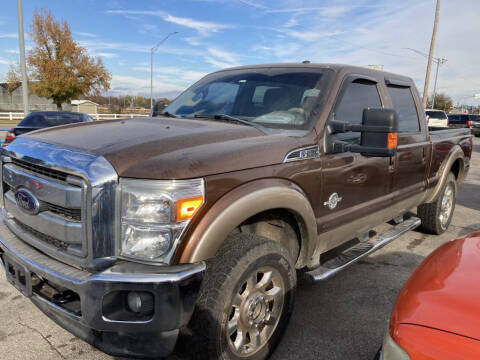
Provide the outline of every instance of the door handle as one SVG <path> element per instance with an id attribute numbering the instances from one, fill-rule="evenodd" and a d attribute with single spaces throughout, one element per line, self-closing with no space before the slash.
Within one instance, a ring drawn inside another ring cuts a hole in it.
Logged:
<path id="1" fill-rule="evenodd" d="M 388 167 L 389 171 L 390 172 L 395 172 L 396 168 L 396 161 L 397 155 L 395 155 L 390 157 L 390 162 Z"/>

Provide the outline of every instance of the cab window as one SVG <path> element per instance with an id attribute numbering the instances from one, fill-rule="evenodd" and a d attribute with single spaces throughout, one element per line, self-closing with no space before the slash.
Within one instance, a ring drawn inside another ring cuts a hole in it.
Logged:
<path id="1" fill-rule="evenodd" d="M 362 124 L 363 110 L 366 108 L 375 108 L 382 107 L 381 99 L 378 92 L 376 83 L 365 80 L 356 80 L 353 82 L 347 83 L 340 100 L 336 103 L 334 110 L 334 119 L 340 121 L 347 122 L 351 124 Z M 341 140 L 357 140 L 361 137 L 359 132 L 350 132 L 343 134 L 338 134 L 338 138 Z"/>
<path id="2" fill-rule="evenodd" d="M 397 86 L 393 85 L 387 86 L 393 105 L 394 110 L 396 110 L 398 116 L 399 126 L 399 132 L 416 132 L 420 131 L 419 120 L 417 112 L 416 107 L 410 87 Z"/>

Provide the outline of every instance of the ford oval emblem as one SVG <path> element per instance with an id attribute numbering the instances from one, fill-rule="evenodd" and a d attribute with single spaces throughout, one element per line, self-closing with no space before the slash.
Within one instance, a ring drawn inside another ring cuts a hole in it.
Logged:
<path id="1" fill-rule="evenodd" d="M 37 198 L 29 191 L 25 189 L 20 189 L 15 192 L 15 199 L 18 207 L 23 211 L 31 215 L 34 215 L 38 213 L 40 209 L 40 204 Z"/>

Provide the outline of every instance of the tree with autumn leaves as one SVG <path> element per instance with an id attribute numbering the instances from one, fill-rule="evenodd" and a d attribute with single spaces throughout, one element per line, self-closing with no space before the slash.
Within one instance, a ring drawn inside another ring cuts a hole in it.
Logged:
<path id="1" fill-rule="evenodd" d="M 6 88 L 5 88 L 10 97 L 10 102 L 12 102 L 12 97 L 13 93 L 17 88 L 21 86 L 21 79 L 19 74 L 20 72 L 18 68 L 18 65 L 14 63 L 10 63 L 8 73 L 7 71 L 6 80 Z"/>
<path id="2" fill-rule="evenodd" d="M 86 49 L 73 40 L 70 28 L 66 21 L 59 22 L 55 20 L 49 10 L 35 11 L 29 34 L 30 38 L 35 42 L 35 46 L 28 52 L 27 60 L 29 68 L 29 76 L 31 81 L 29 85 L 31 91 L 39 96 L 51 99 L 57 105 L 57 109 L 61 111 L 61 104 L 83 95 L 98 95 L 103 91 L 107 91 L 110 87 L 111 74 L 106 69 L 103 64 L 102 59 L 89 56 Z"/>

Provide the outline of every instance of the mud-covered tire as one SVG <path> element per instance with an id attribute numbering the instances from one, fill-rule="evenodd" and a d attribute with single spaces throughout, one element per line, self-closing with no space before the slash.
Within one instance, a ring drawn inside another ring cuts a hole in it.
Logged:
<path id="1" fill-rule="evenodd" d="M 229 236 L 215 257 L 207 263 L 207 268 L 195 310 L 189 325 L 192 346 L 195 350 L 195 359 L 244 359 L 265 359 L 270 355 L 278 343 L 286 328 L 294 305 L 296 282 L 296 272 L 289 251 L 280 244 L 265 238 L 246 233 L 240 233 Z M 235 343 L 240 344 L 243 340 L 244 344 L 237 349 Z M 255 347 L 256 343 L 260 340 L 261 346 Z M 282 287 L 281 300 L 278 293 Z M 237 331 L 232 333 L 236 323 Z M 277 311 L 281 304 L 281 312 Z M 247 344 L 251 344 L 249 352 Z M 240 353 L 244 350 L 245 354 Z"/>
<path id="2" fill-rule="evenodd" d="M 449 172 L 441 193 L 434 202 L 420 205 L 417 210 L 418 217 L 422 220 L 421 230 L 427 233 L 439 235 L 446 231 L 452 219 L 455 207 L 456 199 L 456 180 L 454 174 Z"/>

